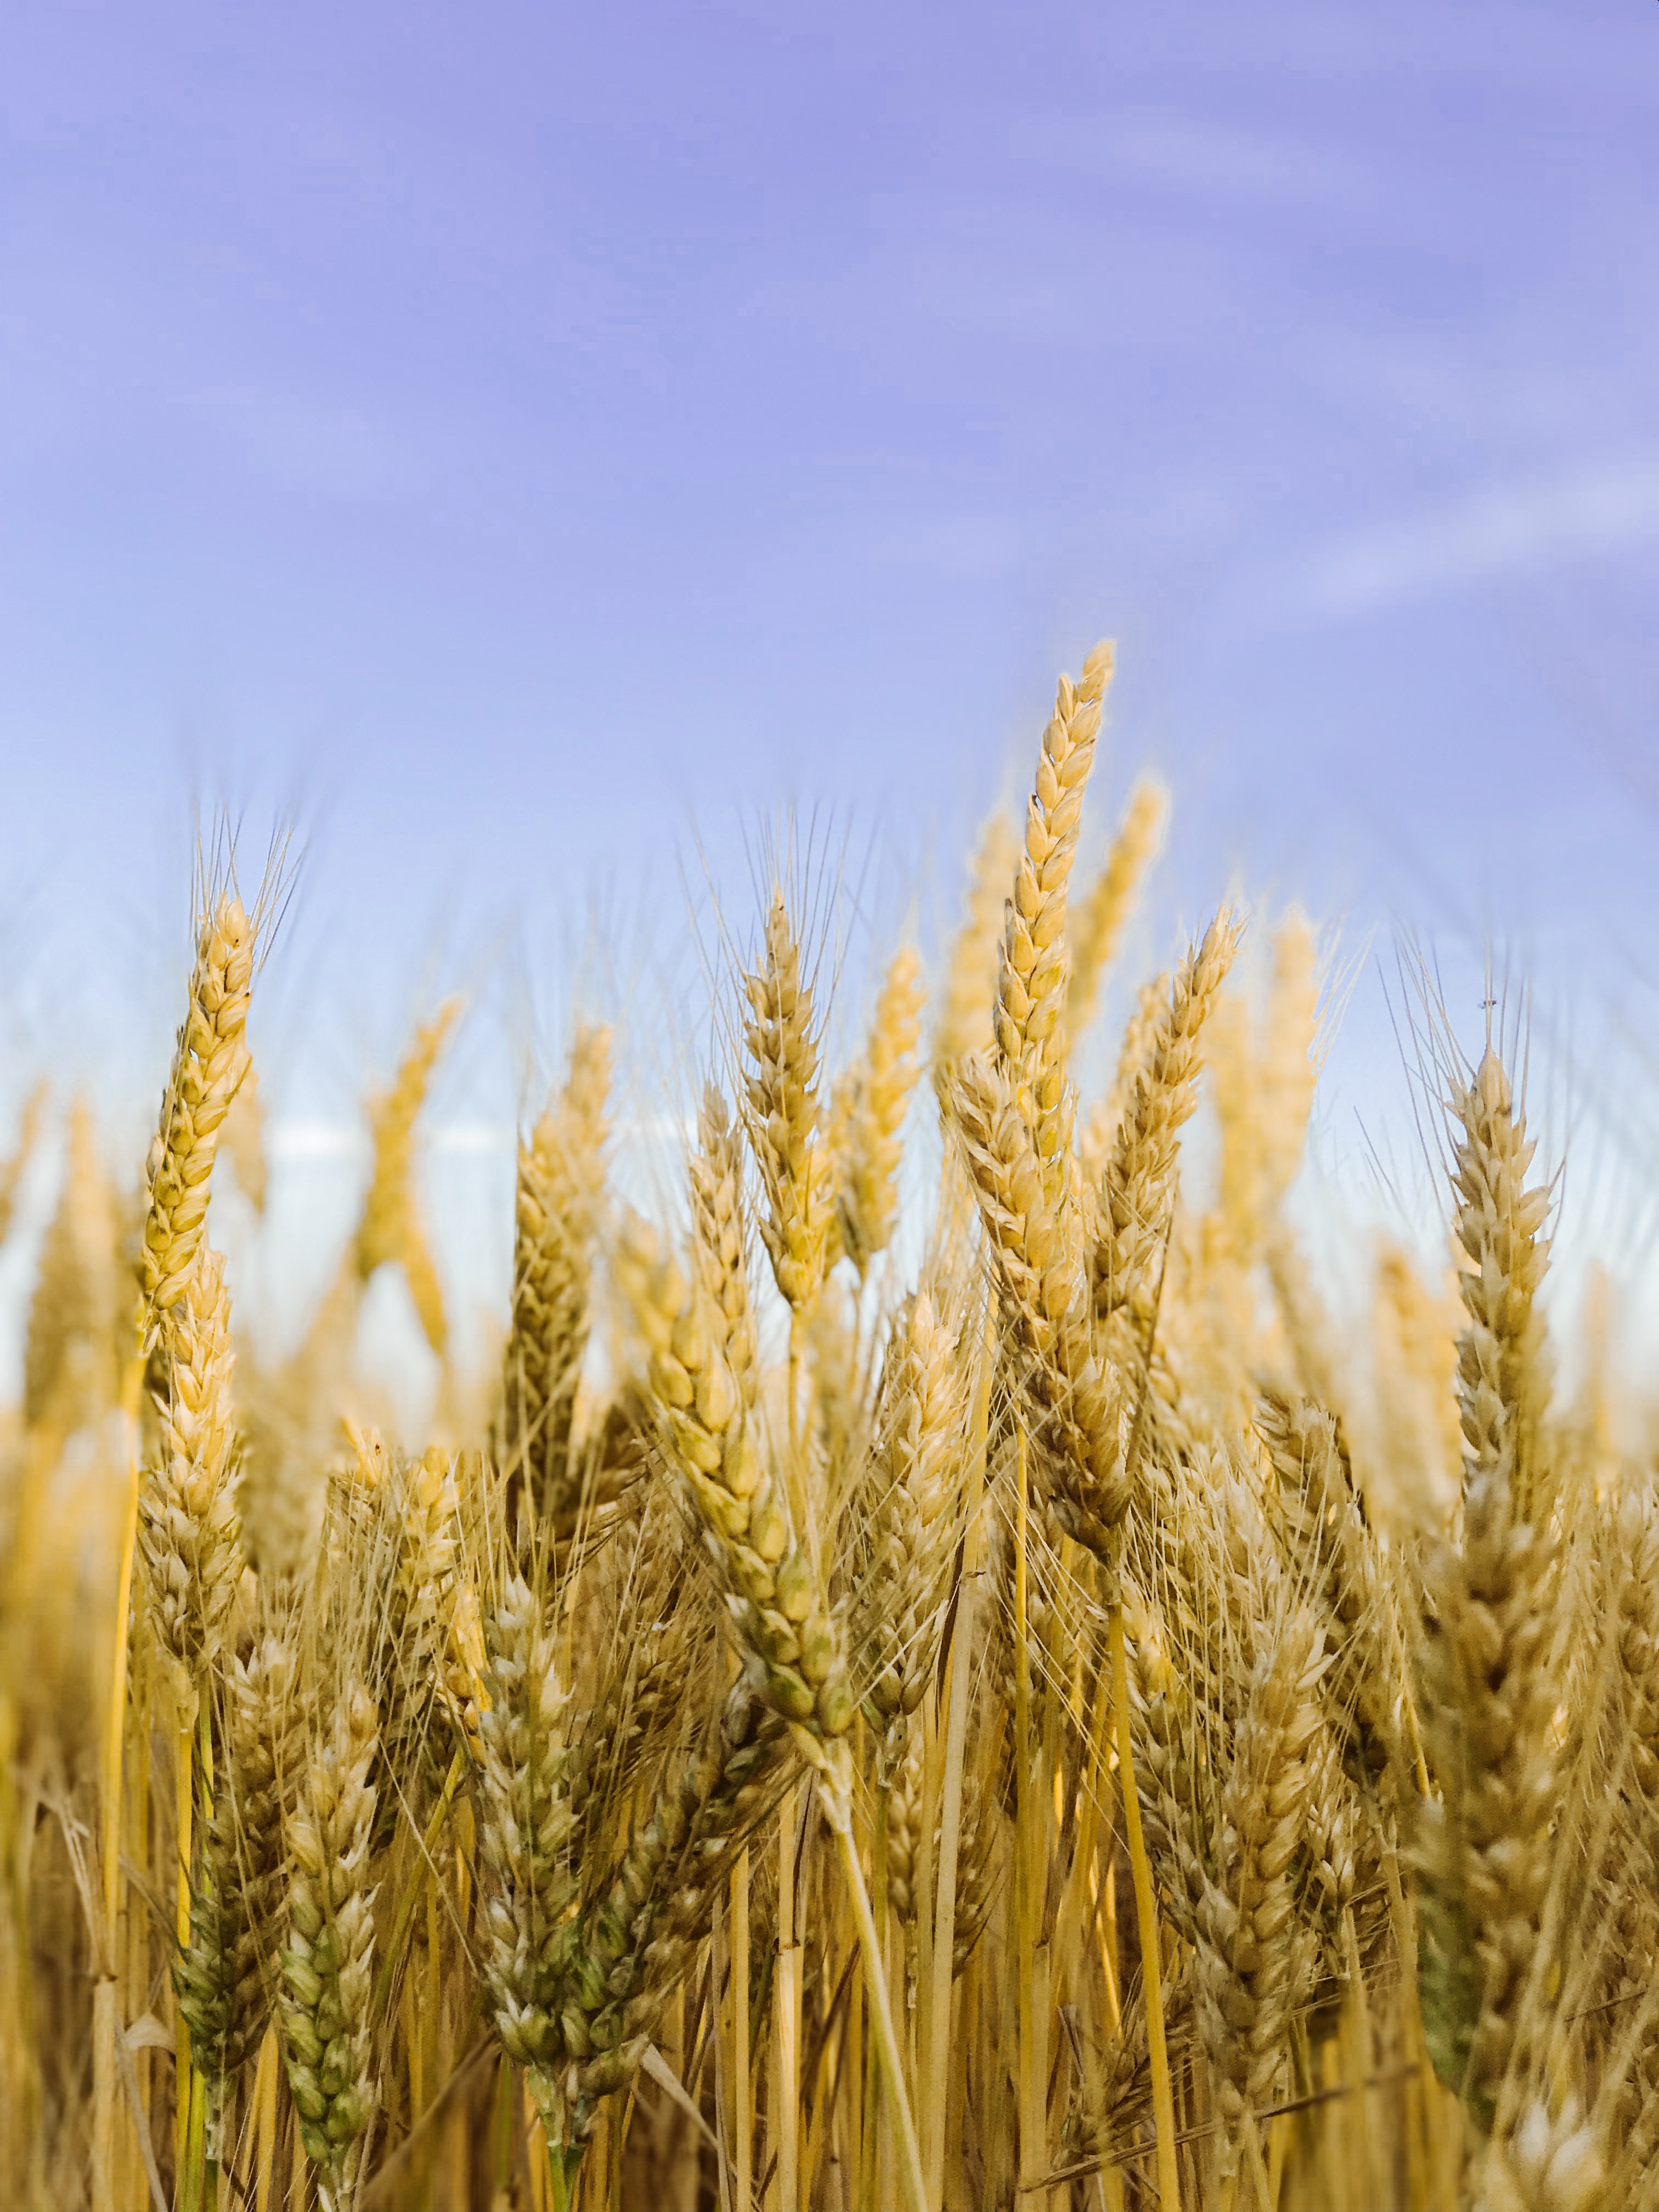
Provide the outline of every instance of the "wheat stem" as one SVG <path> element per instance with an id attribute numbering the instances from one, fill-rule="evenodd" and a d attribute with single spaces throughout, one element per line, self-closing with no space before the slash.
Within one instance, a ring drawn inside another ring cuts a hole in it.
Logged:
<path id="1" fill-rule="evenodd" d="M 1180 2212 L 1180 2190 L 1173 2099 L 1162 2004 L 1158 1919 L 1134 1780 L 1124 1626 L 1121 1601 L 1114 1593 L 1108 1628 L 1121 1784 L 1142 1958 L 1143 1988 L 1152 2081 L 1160 2212 Z"/>
<path id="2" fill-rule="evenodd" d="M 801 1995 L 800 1980 L 801 1955 L 794 1929 L 795 1879 L 795 1840 L 800 1810 L 801 1785 L 798 1783 L 786 1793 L 778 1817 L 778 1958 L 775 2004 L 777 2071 L 773 2088 L 777 2139 L 777 2172 L 781 2212 L 799 2212 L 799 2072 Z"/>
<path id="3" fill-rule="evenodd" d="M 1043 2116 L 1046 2087 L 1038 2047 L 1034 2002 L 1036 1974 L 1034 1909 L 1031 1893 L 1036 1873 L 1036 1838 L 1034 1832 L 1028 1601 L 1029 1486 L 1025 1432 L 1023 1422 L 1017 1426 L 1017 1508 L 1014 1563 L 1014 1629 L 1016 1802 L 1015 1917 L 1018 2047 L 1019 2173 L 1022 2189 L 1033 2189 L 1046 2166 Z"/>
<path id="4" fill-rule="evenodd" d="M 977 1608 L 975 1599 L 982 1534 L 981 1511 L 986 1469 L 989 1396 L 994 1349 L 994 1316 L 987 1313 L 983 1354 L 976 1382 L 963 1513 L 964 1537 L 957 1613 L 948 1661 L 948 1708 L 940 1830 L 939 1863 L 931 1988 L 925 1999 L 931 2008 L 933 2051 L 943 2053 L 948 2041 L 955 1948 L 956 1909 L 969 1696 Z M 933 2078 L 919 2083 L 930 2212 L 940 2212 L 943 2202 L 947 2113 Z"/>
<path id="5" fill-rule="evenodd" d="M 94 2094 L 92 2189 L 94 2212 L 116 2212 L 113 2175 L 117 2035 L 120 2033 L 115 1964 L 118 1954 L 123 1758 L 126 1717 L 129 1634 L 141 1482 L 136 1416 L 143 1366 L 142 1357 L 129 1361 L 122 1395 L 122 1421 L 128 1477 L 124 1501 L 116 1595 L 112 1674 L 101 1755 L 101 1866 L 103 1921 L 100 1978 L 94 1987 Z"/>
<path id="6" fill-rule="evenodd" d="M 804 1747 L 817 1771 L 819 1800 L 837 1845 L 848 1894 L 853 1906 L 865 1967 L 866 1984 L 886 2091 L 899 2132 L 903 2185 L 908 2212 L 927 2212 L 927 2190 L 913 2114 L 908 2097 L 880 1947 L 852 1827 L 849 1785 L 845 1770 L 812 1738 Z"/>
<path id="7" fill-rule="evenodd" d="M 747 1845 L 738 1854 L 731 1875 L 731 1963 L 734 2036 L 734 2142 L 737 2201 L 743 2212 L 751 2212 L 753 2177 L 753 2094 L 750 2079 L 750 1866 Z"/>

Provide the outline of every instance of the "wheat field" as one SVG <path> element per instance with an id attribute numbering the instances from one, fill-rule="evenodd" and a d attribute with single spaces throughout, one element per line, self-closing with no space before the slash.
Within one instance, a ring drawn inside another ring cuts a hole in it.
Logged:
<path id="1" fill-rule="evenodd" d="M 787 870 L 732 944 L 668 1202 L 649 1218 L 616 1191 L 612 1031 L 578 1023 L 557 1084 L 519 1138 L 511 1312 L 487 1389 L 464 1387 L 416 1190 L 422 1109 L 456 1012 L 438 1008 L 369 1109 L 374 1168 L 358 1223 L 299 1348 L 277 1359 L 238 1329 L 210 1202 L 217 1175 L 263 1204 L 262 1123 L 246 1024 L 277 902 L 208 872 L 173 1061 L 142 1176 L 111 1180 L 86 1106 L 67 1108 L 64 1174 L 27 1310 L 22 1397 L 0 1431 L 0 2160 L 12 2203 L 57 2212 L 1616 2212 L 1659 2203 L 1659 1419 L 1613 1397 L 1591 1309 L 1572 1394 L 1556 1389 L 1540 1300 L 1557 1194 L 1528 1138 L 1516 1038 L 1425 1021 L 1446 1209 L 1443 1273 L 1369 1235 L 1340 1261 L 1365 1322 L 1333 1312 L 1287 1208 L 1314 1105 L 1322 969 L 1308 922 L 1252 923 L 1255 988 L 1244 988 L 1243 915 L 1224 907 L 1135 997 L 1109 1087 L 1079 1092 L 1073 1066 L 1162 830 L 1163 794 L 1139 785 L 1113 832 L 1080 833 L 1112 655 L 1100 646 L 1058 688 L 1019 828 L 994 818 L 974 860 L 959 934 L 933 976 L 902 941 L 880 963 L 859 1050 L 829 1068 L 826 971 Z M 351 1348 L 366 1285 L 398 1268 L 445 1377 L 426 1449 L 406 1452 L 362 1415 Z M 1182 1182 L 1182 1133 L 1202 1101 L 1218 1137 L 1213 1174 Z M 46 1115 L 38 1093 L 0 1185 L 0 1229 Z"/>

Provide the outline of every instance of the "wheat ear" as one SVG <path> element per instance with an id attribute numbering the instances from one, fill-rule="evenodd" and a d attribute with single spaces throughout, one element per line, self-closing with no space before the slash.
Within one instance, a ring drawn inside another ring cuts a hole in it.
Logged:
<path id="1" fill-rule="evenodd" d="M 1070 932 L 1072 958 L 1066 1013 L 1068 1031 L 1076 1037 L 1087 1027 L 1096 1010 L 1102 978 L 1113 960 L 1146 872 L 1161 845 L 1168 812 L 1168 795 L 1161 785 L 1145 777 L 1135 784 L 1101 872 L 1079 903 Z"/>
<path id="2" fill-rule="evenodd" d="M 26 1428 L 37 1431 L 49 1425 L 65 1436 L 105 1413 L 116 1400 L 118 1339 L 115 1218 L 108 1186 L 99 1161 L 92 1117 L 84 1100 L 76 1098 L 69 1115 L 64 1173 L 57 1205 L 46 1232 L 27 1319 L 24 1352 L 23 1416 Z"/>
<path id="3" fill-rule="evenodd" d="M 283 1954 L 282 2020 L 288 2076 L 304 2148 L 316 2167 L 323 2212 L 350 2212 L 362 2143 L 374 2102 L 370 2014 L 374 1929 L 368 1866 L 375 1798 L 369 1779 L 378 1740 L 375 1702 L 359 1680 L 344 1683 L 325 1739 L 313 1745 L 285 1838 L 290 1864 L 288 1898 L 288 1942 Z"/>
<path id="4" fill-rule="evenodd" d="M 487 1621 L 490 1698 L 480 1718 L 480 1968 L 496 2031 L 507 2056 L 526 2069 L 555 2156 L 562 2144 L 557 2072 L 565 2048 L 561 2024 L 562 1988 L 568 1960 L 568 1923 L 579 1886 L 567 1851 L 572 1819 L 566 1789 L 569 1693 L 557 1665 L 555 1634 L 529 1584 L 517 1575 L 510 1576 Z"/>
<path id="5" fill-rule="evenodd" d="M 1033 1437 L 1046 1498 L 1067 1533 L 1109 1564 L 1116 1559 L 1115 1537 L 1132 1494 L 1105 1376 L 1094 1354 L 1086 1304 L 1065 1236 L 1051 1206 L 1028 1127 L 999 1071 L 977 1056 L 960 1063 L 951 1085 L 948 1109 L 995 1261 L 1006 1316 L 1021 1356 L 1021 1374 L 1033 1407 Z"/>
<path id="6" fill-rule="evenodd" d="M 1276 1477 L 1279 1528 L 1297 1585 L 1321 1602 L 1335 1661 L 1326 1679 L 1326 1702 L 1341 1731 L 1348 1757 L 1360 1777 L 1380 1775 L 1401 1739 L 1400 1705 L 1405 1698 L 1405 1653 L 1370 1529 L 1364 1519 L 1339 1425 L 1329 1414 L 1312 1402 L 1268 1391 L 1259 1403 L 1255 1424 Z"/>
<path id="7" fill-rule="evenodd" d="M 429 1022 L 421 1024 L 389 1090 L 371 1102 L 370 1120 L 374 1149 L 373 1174 L 356 1236 L 354 1255 L 358 1278 L 364 1283 L 386 1261 L 401 1262 L 423 1331 L 434 1352 L 442 1354 L 448 1336 L 440 1285 L 416 1203 L 413 1176 L 414 1133 L 435 1063 L 461 1009 L 459 1000 L 450 1000 Z"/>
<path id="8" fill-rule="evenodd" d="M 781 1292 L 797 1315 L 811 1305 L 823 1275 L 831 1213 L 829 1168 L 818 1133 L 817 1058 L 811 987 L 800 980 L 800 948 L 781 890 L 775 890 L 768 915 L 762 963 L 744 981 L 751 1016 L 744 1030 L 752 1069 L 746 1085 L 749 1129 L 768 1206 L 759 1226 Z"/>
<path id="9" fill-rule="evenodd" d="M 1265 1200 L 1271 1208 L 1279 1206 L 1294 1179 L 1306 1142 L 1316 1091 L 1319 990 L 1319 954 L 1315 934 L 1304 914 L 1292 908 L 1273 934 L 1273 969 L 1267 1009 L 1267 1030 L 1259 1079 L 1263 1099 L 1261 1122 Z"/>
<path id="10" fill-rule="evenodd" d="M 254 952 L 254 929 L 238 899 L 227 894 L 202 926 L 190 988 L 188 1012 L 178 1038 L 157 1134 L 152 1144 L 147 1170 L 147 1206 L 138 1266 L 149 1334 L 183 1296 L 204 1232 L 213 1164 L 222 1125 L 248 1064 L 245 1035 Z"/>
<path id="11" fill-rule="evenodd" d="M 896 1183 L 902 1127 L 919 1072 L 916 1053 L 923 1000 L 919 960 L 912 946 L 902 946 L 888 966 L 862 1058 L 849 1075 L 843 1133 L 836 1150 L 836 1216 L 842 1247 L 862 1276 L 890 1240 L 897 1211 Z"/>
<path id="12" fill-rule="evenodd" d="M 1263 1655 L 1240 1723 L 1222 1802 L 1216 1877 L 1207 1882 L 1198 1911 L 1198 2027 L 1215 2073 L 1217 2101 L 1224 2124 L 1223 2173 L 1231 2173 L 1254 2142 L 1255 2115 L 1270 2102 L 1274 2080 L 1285 2053 L 1290 2011 L 1297 1994 L 1300 1929 L 1287 1876 L 1301 1841 L 1310 1777 L 1305 1759 L 1322 1723 L 1316 1687 L 1323 1639 L 1305 1609 L 1286 1621 L 1270 1655 Z"/>
<path id="13" fill-rule="evenodd" d="M 707 1085 L 699 1114 L 698 1144 L 689 1165 L 694 1233 L 693 1255 L 700 1283 L 714 1310 L 724 1354 L 746 1407 L 754 1404 L 758 1382 L 757 1331 L 750 1290 L 744 1213 L 742 1146 L 720 1091 Z"/>
<path id="14" fill-rule="evenodd" d="M 1417 1851 L 1423 1875 L 1425 2015 L 1435 2062 L 1484 2131 L 1492 2123 L 1540 1932 L 1550 1871 L 1549 1817 L 1557 1784 L 1551 1663 L 1556 1546 L 1538 1508 L 1540 1425 L 1547 1394 L 1541 1323 L 1534 1302 L 1546 1263 L 1547 1192 L 1524 1182 L 1534 1152 L 1498 1059 L 1488 1050 L 1472 1083 L 1455 1087 L 1456 1225 L 1468 1323 L 1459 1345 L 1457 1389 L 1465 1443 L 1462 1543 L 1440 1548 L 1426 1578 L 1435 1615 L 1429 1640 L 1425 1743 L 1441 1798 L 1421 1807 Z"/>
<path id="15" fill-rule="evenodd" d="M 25 1170 L 32 1157 L 42 1122 L 49 1087 L 44 1077 L 35 1084 L 26 1101 L 21 1114 L 17 1142 L 10 1154 L 0 1164 L 0 1245 L 9 1237 L 15 1217 L 16 1200 Z"/>
<path id="16" fill-rule="evenodd" d="M 856 1615 L 875 1674 L 869 1695 L 889 1722 L 916 1709 L 934 1672 L 945 1597 L 944 1574 L 956 1527 L 950 1509 L 963 1441 L 964 1371 L 957 1361 L 957 1336 L 938 1310 L 929 1290 L 923 1286 L 902 1309 L 888 1343 L 870 1525 L 870 1556 L 857 1593 Z"/>
<path id="17" fill-rule="evenodd" d="M 1072 1158 L 1071 1104 L 1066 1077 L 1066 1005 L 1067 990 L 1066 896 L 1085 793 L 1100 726 L 1102 698 L 1113 671 L 1113 648 L 1103 641 L 1086 658 L 1079 681 L 1060 678 L 1054 712 L 1045 730 L 1034 790 L 1028 804 L 1024 842 L 1005 915 L 994 1017 L 997 1050 L 1009 1074 L 1016 1104 L 1032 1136 L 1049 1206 L 1059 1206 L 1067 1183 Z"/>
<path id="18" fill-rule="evenodd" d="M 218 1132 L 247 1062 L 245 1034 L 255 932 L 238 899 L 225 896 L 200 927 L 185 1019 L 178 1034 L 158 1130 L 147 1158 L 143 1222 L 137 1259 L 140 1352 L 155 1351 L 191 1274 L 204 1236 Z M 123 1763 L 133 1573 L 138 1549 L 141 1482 L 136 1448 L 129 1442 L 129 1480 L 123 1512 L 114 1612 L 113 1659 L 100 1772 L 103 1939 L 112 1957 L 118 1936 Z M 109 2196 L 114 2112 L 113 2080 L 119 2031 L 113 1980 L 100 1980 L 94 1998 L 94 2194 L 101 2209 Z M 176 1768 L 180 1942 L 189 1941 L 188 1874 L 192 1796 L 192 1742 L 186 1723 Z M 190 2075 L 185 2032 L 179 2027 L 179 2078 Z M 134 1396 L 141 1385 L 142 1363 L 135 1359 L 128 1371 Z M 193 2084 L 180 2105 L 185 2113 L 196 2096 Z M 177 2146 L 182 2164 L 186 2152 L 182 2129 Z"/>
<path id="19" fill-rule="evenodd" d="M 416 1826 L 439 1784 L 441 1740 L 456 1702 L 451 1692 L 451 1646 L 462 1581 L 460 1507 L 451 1454 L 431 1446 L 417 1461 L 394 1455 L 386 1470 L 382 1495 L 392 1553 L 381 1626 L 382 1650 L 374 1673 L 382 1685 L 378 1783 L 389 1775 L 393 1787 L 377 1790 L 376 1844 L 391 1838 L 401 1802 Z"/>
<path id="20" fill-rule="evenodd" d="M 839 1736 L 851 1723 L 854 1704 L 820 1565 L 792 1521 L 787 1486 L 764 1463 L 740 1389 L 722 1350 L 723 1322 L 697 1281 L 690 1283 L 646 1225 L 635 1217 L 625 1223 L 613 1265 L 650 1354 L 649 1380 L 663 1455 L 685 1489 L 729 1602 L 740 1643 L 763 1674 L 768 1698 L 783 1718 Z"/>
<path id="21" fill-rule="evenodd" d="M 738 1848 L 773 1799 L 790 1738 L 758 1691 L 758 1674 L 746 1671 L 728 1692 L 697 1748 L 665 1772 L 617 1866 L 582 1917 L 580 1936 L 571 1945 L 572 1965 L 561 2027 L 569 2063 L 561 2081 L 562 2119 L 574 2144 L 586 2140 L 598 2102 L 630 2081 L 668 1998 L 709 1929 L 714 1900 Z"/>
<path id="22" fill-rule="evenodd" d="M 1167 1235 L 1175 1198 L 1178 1131 L 1194 1109 L 1200 1033 L 1235 957 L 1239 933 L 1225 908 L 1213 919 L 1200 945 L 1185 958 L 1150 1041 L 1147 1058 L 1131 1082 L 1115 1146 L 1100 1184 L 1097 1234 L 1091 1258 L 1092 1300 L 1097 1321 L 1105 1322 L 1146 1288 L 1154 1272 L 1155 1257 Z"/>
<path id="23" fill-rule="evenodd" d="M 191 1943 L 175 1969 L 175 1987 L 208 2095 L 204 2148 L 209 2159 L 217 2158 L 219 2117 L 226 2088 L 258 2050 L 270 2017 L 278 1968 L 277 1952 L 285 1896 L 283 1825 L 293 1807 L 300 1766 L 298 1650 L 290 1627 L 277 1622 L 258 1638 L 246 1661 L 232 1657 L 225 1675 L 223 1765 L 204 1838 L 202 1879 L 192 1905 Z"/>
<path id="24" fill-rule="evenodd" d="M 204 1241 L 199 1241 L 181 1296 L 173 1309 L 168 1340 L 168 1389 L 161 1405 L 161 1458 L 140 1480 L 139 1540 L 146 1565 L 152 1623 L 159 1643 L 190 1674 L 216 1652 L 243 1566 L 231 1475 L 234 1439 L 230 1316 L 222 1257 Z"/>
<path id="25" fill-rule="evenodd" d="M 573 1040 L 568 1073 L 559 1096 L 519 1150 L 512 1323 L 504 1363 L 504 1447 L 508 1466 L 523 1463 L 544 1516 L 556 1517 L 574 1506 L 570 1443 L 574 1400 L 588 1336 L 592 1263 L 603 1188 L 611 1036 L 607 1029 L 585 1025 Z"/>

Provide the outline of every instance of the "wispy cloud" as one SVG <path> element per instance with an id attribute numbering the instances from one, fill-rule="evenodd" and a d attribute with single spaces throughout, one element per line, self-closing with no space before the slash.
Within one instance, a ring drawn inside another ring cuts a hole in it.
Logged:
<path id="1" fill-rule="evenodd" d="M 1348 616 L 1614 552 L 1659 538 L 1659 457 L 1650 453 L 1616 461 L 1584 465 L 1554 477 L 1488 486 L 1437 510 L 1338 539 L 1310 564 L 1305 578 L 1305 602 L 1322 613 Z"/>
<path id="2" fill-rule="evenodd" d="M 1009 135 L 1013 152 L 1044 167 L 1072 175 L 1109 180 L 1127 172 L 1182 191 L 1285 203 L 1351 196 L 1367 189 L 1364 173 L 1355 161 L 1304 135 L 1239 128 L 1170 110 L 1146 108 L 1093 117 L 1022 118 Z"/>

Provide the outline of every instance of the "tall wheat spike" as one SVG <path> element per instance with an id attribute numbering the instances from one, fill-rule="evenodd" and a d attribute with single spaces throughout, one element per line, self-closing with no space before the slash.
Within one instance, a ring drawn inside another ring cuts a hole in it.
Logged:
<path id="1" fill-rule="evenodd" d="M 556 1102 L 539 1118 L 529 1141 L 520 1146 L 516 1204 L 512 1326 L 504 1361 L 504 1453 L 524 1464 L 544 1515 L 557 1516 L 575 1504 L 571 1441 L 574 1400 L 587 1342 L 592 1260 L 602 1201 L 611 1044 L 609 1030 L 590 1024 L 579 1029 L 572 1044 L 568 1075 Z"/>
<path id="2" fill-rule="evenodd" d="M 243 1566 L 231 1471 L 234 1439 L 229 1304 L 220 1255 L 199 1242 L 188 1279 L 173 1310 L 167 1396 L 161 1407 L 161 1457 L 141 1480 L 139 1535 L 148 1572 L 151 1615 L 158 1644 L 188 1671 L 216 1652 Z"/>
<path id="3" fill-rule="evenodd" d="M 843 1079 L 841 1142 L 830 1147 L 838 1158 L 835 1204 L 840 1244 L 862 1276 L 891 1238 L 899 1205 L 896 1186 L 902 1126 L 920 1069 L 915 1054 L 920 1035 L 923 998 L 919 959 L 912 947 L 903 945 L 895 956 L 884 978 L 862 1061 Z"/>
<path id="4" fill-rule="evenodd" d="M 255 946 L 253 927 L 239 899 L 226 893 L 201 927 L 185 1022 L 179 1032 L 173 1061 L 147 1169 L 147 1209 L 140 1255 L 140 1279 L 150 1329 L 183 1296 L 204 1232 L 218 1135 L 249 1061 L 245 1034 Z"/>
<path id="5" fill-rule="evenodd" d="M 1465 1262 L 1461 1281 L 1468 1320 L 1459 1346 L 1457 1390 L 1464 1437 L 1462 1528 L 1456 1546 L 1443 1546 L 1431 1568 L 1425 1739 L 1441 1797 L 1421 1807 L 1419 1854 L 1425 1876 L 1425 2016 L 1437 2069 L 1458 2089 L 1478 2126 L 1491 2129 L 1540 1935 L 1550 1865 L 1548 1818 L 1557 1784 L 1552 1673 L 1556 1562 L 1540 1462 L 1540 1430 L 1547 1393 L 1541 1317 L 1534 1304 L 1548 1249 L 1541 1235 L 1549 1194 L 1525 1183 L 1534 1152 L 1499 1059 L 1489 1049 L 1472 1080 L 1455 1088 L 1456 1232 Z"/>
<path id="6" fill-rule="evenodd" d="M 1168 811 L 1168 797 L 1161 786 L 1148 778 L 1136 783 L 1099 874 L 1079 902 L 1076 920 L 1070 931 L 1072 957 L 1066 1015 L 1068 1031 L 1074 1037 L 1087 1028 L 1095 1012 L 1101 981 L 1116 951 L 1145 875 L 1161 843 Z"/>
<path id="7" fill-rule="evenodd" d="M 434 1352 L 441 1355 L 447 1342 L 447 1324 L 440 1286 L 416 1198 L 413 1177 L 415 1129 L 436 1062 L 460 1012 L 460 1000 L 452 998 L 429 1021 L 419 1025 L 391 1087 L 371 1103 L 370 1118 L 374 1150 L 373 1173 L 355 1239 L 354 1257 L 358 1278 L 366 1284 L 382 1264 L 401 1263 L 425 1335 Z"/>
<path id="8" fill-rule="evenodd" d="M 1067 1183 L 1072 1154 L 1072 1111 L 1067 1085 L 1066 1010 L 1067 987 L 1066 896 L 1086 786 L 1100 724 L 1102 699 L 1113 672 L 1113 648 L 1103 641 L 1087 656 L 1077 683 L 1060 678 L 1053 714 L 1044 732 L 1037 776 L 1027 811 L 1024 843 L 1007 905 L 999 964 L 994 1023 L 997 1048 L 1038 1157 L 1048 1205 L 1060 1206 Z"/>
<path id="9" fill-rule="evenodd" d="M 369 2014 L 374 1936 L 374 1887 L 368 1876 L 374 1793 L 369 1780 L 378 1737 L 374 1701 L 361 1681 L 347 1680 L 339 1705 L 320 1740 L 313 1743 L 284 1838 L 289 1863 L 287 1942 L 283 1955 L 282 2019 L 289 2082 L 306 2152 L 315 2166 L 324 2212 L 349 2212 L 356 2195 L 362 2141 L 373 2112 L 375 2095 Z"/>

